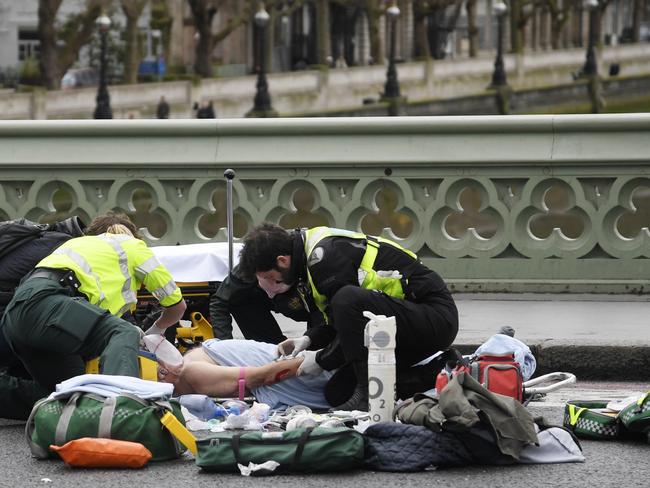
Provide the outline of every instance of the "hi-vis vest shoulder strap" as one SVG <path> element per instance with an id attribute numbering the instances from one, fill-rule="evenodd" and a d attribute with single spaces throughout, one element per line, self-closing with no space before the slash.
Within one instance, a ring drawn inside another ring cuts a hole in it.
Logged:
<path id="1" fill-rule="evenodd" d="M 390 245 L 404 252 L 413 258 L 418 259 L 414 253 L 394 242 L 380 237 L 369 236 L 361 233 L 340 229 L 325 227 L 315 227 L 306 231 L 304 246 L 307 260 L 320 241 L 328 237 L 344 237 L 359 240 L 366 242 L 366 250 L 358 269 L 358 282 L 360 287 L 372 290 L 380 290 L 390 296 L 397 298 L 404 298 L 401 274 L 395 270 L 375 270 L 374 266 L 378 253 L 380 243 Z M 328 319 L 325 313 L 326 305 L 326 297 L 318 291 L 313 281 L 311 274 L 307 267 L 307 276 L 315 304 L 324 315 L 326 323 Z"/>

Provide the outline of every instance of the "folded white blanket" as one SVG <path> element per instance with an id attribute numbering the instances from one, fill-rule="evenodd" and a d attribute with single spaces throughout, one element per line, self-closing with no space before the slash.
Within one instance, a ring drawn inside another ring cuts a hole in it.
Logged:
<path id="1" fill-rule="evenodd" d="M 69 379 L 57 384 L 56 389 L 48 398 L 54 399 L 69 395 L 72 392 L 78 392 L 95 393 L 103 396 L 112 397 L 122 394 L 129 394 L 137 396 L 144 399 L 154 399 L 167 400 L 171 398 L 173 391 L 173 385 L 168 383 L 161 383 L 128 376 L 93 374 L 84 374 Z"/>

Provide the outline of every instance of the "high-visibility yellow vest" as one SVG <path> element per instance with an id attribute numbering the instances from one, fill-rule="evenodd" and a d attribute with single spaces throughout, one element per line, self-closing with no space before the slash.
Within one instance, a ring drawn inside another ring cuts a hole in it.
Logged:
<path id="1" fill-rule="evenodd" d="M 116 315 L 120 316 L 128 310 L 134 310 L 137 300 L 137 292 L 142 283 L 163 306 L 171 306 L 179 302 L 182 298 L 181 292 L 168 271 L 159 261 L 145 242 L 130 236 L 106 233 L 98 236 L 85 236 L 68 240 L 51 254 L 40 261 L 36 267 L 43 267 L 72 270 L 81 284 L 79 291 L 86 295 L 90 302 Z"/>
<path id="2" fill-rule="evenodd" d="M 311 254 L 321 240 L 328 237 L 343 237 L 366 241 L 366 250 L 359 266 L 358 275 L 359 286 L 365 289 L 382 291 L 388 295 L 397 298 L 405 298 L 401 280 L 402 276 L 393 270 L 375 271 L 374 266 L 379 248 L 379 243 L 384 243 L 392 246 L 406 253 L 414 259 L 418 259 L 416 255 L 411 251 L 390 240 L 380 237 L 368 236 L 364 234 L 341 229 L 326 227 L 317 227 L 306 230 L 304 248 L 308 263 Z M 317 290 L 308 267 L 307 276 L 315 304 L 323 314 L 327 323 L 328 318 L 325 312 L 326 306 L 326 297 Z"/>

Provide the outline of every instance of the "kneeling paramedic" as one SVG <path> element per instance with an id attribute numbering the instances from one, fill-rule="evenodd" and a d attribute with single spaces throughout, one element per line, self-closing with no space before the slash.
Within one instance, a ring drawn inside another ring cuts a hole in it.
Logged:
<path id="1" fill-rule="evenodd" d="M 85 372 L 85 360 L 100 356 L 100 371 L 105 374 L 139 377 L 138 355 L 140 330 L 119 316 L 135 307 L 137 290 L 143 284 L 165 308 L 161 316 L 154 325 L 155 331 L 162 330 L 175 323 L 181 318 L 186 306 L 180 291 L 170 275 L 143 241 L 135 237 L 138 232 L 127 216 L 110 212 L 93 220 L 86 230 L 89 235 L 69 240 L 39 262 L 33 272 L 25 278 L 17 289 L 2 318 L 2 328 L 8 343 L 35 381 L 47 391 L 53 391 L 57 383 Z"/>
<path id="2" fill-rule="evenodd" d="M 297 374 L 318 374 L 322 369 L 331 370 L 346 365 L 352 365 L 356 379 L 356 389 L 348 391 L 346 398 L 326 393 L 332 405 L 346 410 L 367 409 L 368 392 L 367 373 L 367 349 L 364 345 L 364 331 L 367 321 L 362 311 L 396 317 L 396 363 L 397 377 L 407 377 L 412 365 L 449 346 L 455 338 L 458 330 L 458 312 L 447 286 L 439 275 L 422 264 L 415 254 L 390 240 L 334 228 L 320 227 L 290 233 L 278 226 L 266 223 L 254 228 L 245 239 L 239 263 L 243 273 L 256 275 L 261 288 L 273 290 L 302 281 L 308 284 L 312 300 L 324 315 L 326 325 L 307 329 L 305 336 L 284 341 L 278 347 L 279 353 L 294 355 L 304 350 L 305 358 Z"/>

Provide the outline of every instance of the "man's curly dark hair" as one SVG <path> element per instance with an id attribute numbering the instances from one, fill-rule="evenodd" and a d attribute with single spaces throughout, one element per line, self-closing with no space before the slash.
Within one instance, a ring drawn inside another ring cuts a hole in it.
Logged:
<path id="1" fill-rule="evenodd" d="M 245 279 L 254 280 L 256 272 L 267 271 L 273 269 L 277 269 L 277 257 L 283 255 L 292 255 L 293 247 L 292 235 L 283 228 L 274 224 L 266 222 L 257 226 L 250 231 L 244 239 L 244 245 L 240 253 L 239 266 L 239 271 Z"/>

